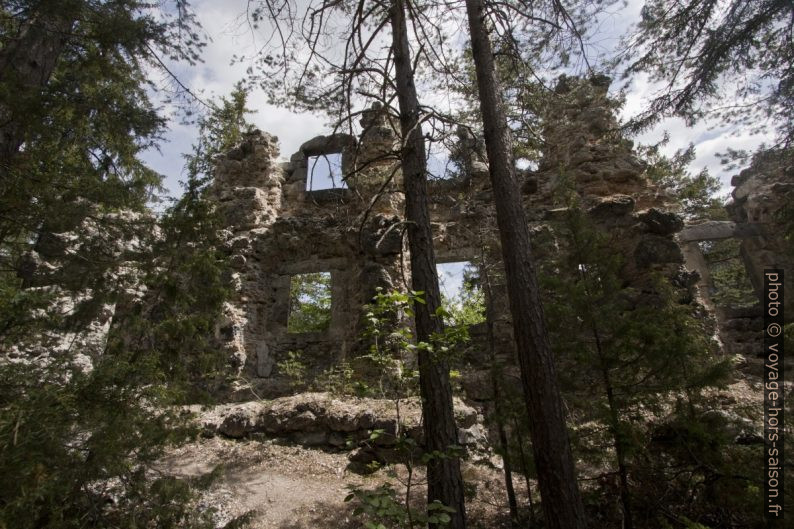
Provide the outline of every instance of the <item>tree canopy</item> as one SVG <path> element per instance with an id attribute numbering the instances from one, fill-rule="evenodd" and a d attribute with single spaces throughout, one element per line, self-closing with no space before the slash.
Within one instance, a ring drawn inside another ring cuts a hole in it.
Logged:
<path id="1" fill-rule="evenodd" d="M 794 9 L 788 0 L 728 1 L 713 0 L 680 2 L 672 0 L 647 0 L 643 7 L 637 31 L 628 39 L 623 58 L 628 62 L 627 76 L 642 72 L 648 73 L 652 81 L 661 83 L 662 87 L 658 95 L 634 122 L 636 128 L 648 127 L 666 116 L 681 116 L 690 125 L 706 117 L 714 117 L 752 132 L 760 132 L 772 127 L 777 134 L 776 141 L 779 146 L 790 146 L 794 135 L 791 117 L 794 113 L 794 42 L 791 21 Z"/>

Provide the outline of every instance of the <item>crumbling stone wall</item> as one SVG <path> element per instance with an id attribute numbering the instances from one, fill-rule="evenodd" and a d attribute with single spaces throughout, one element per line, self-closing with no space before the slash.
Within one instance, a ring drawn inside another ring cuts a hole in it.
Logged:
<path id="1" fill-rule="evenodd" d="M 143 296 L 138 275 L 127 263 L 140 259 L 145 246 L 129 225 L 148 225 L 153 219 L 143 213 L 128 211 L 108 212 L 88 202 L 77 203 L 82 207 L 81 216 L 47 219 L 47 227 L 38 234 L 35 246 L 20 257 L 18 274 L 29 294 L 42 299 L 44 307 L 31 311 L 30 323 L 42 325 L 40 332 L 34 332 L 6 348 L 0 347 L 0 362 L 34 363 L 40 366 L 50 365 L 54 361 L 88 372 L 105 351 L 110 330 L 115 314 Z M 87 268 L 90 259 L 92 267 Z"/>
<path id="2" fill-rule="evenodd" d="M 732 200 L 727 209 L 731 218 L 736 224 L 737 234 L 741 239 L 741 256 L 754 289 L 761 300 L 764 282 L 764 269 L 782 269 L 786 270 L 784 290 L 791 293 L 794 279 L 794 248 L 790 239 L 794 216 L 792 212 L 794 200 L 794 151 L 775 149 L 755 155 L 750 166 L 732 179 Z M 785 313 L 787 322 L 794 321 L 794 295 L 785 297 Z"/>
<path id="3" fill-rule="evenodd" d="M 731 182 L 734 188 L 726 208 L 731 220 L 700 222 L 686 226 L 679 236 L 686 256 L 687 266 L 699 273 L 698 291 L 702 302 L 712 310 L 716 319 L 723 352 L 736 356 L 740 366 L 747 367 L 750 360 L 765 356 L 763 345 L 762 306 L 758 303 L 747 306 L 715 305 L 709 295 L 714 289 L 708 265 L 698 245 L 703 241 L 714 241 L 732 238 L 740 241 L 740 257 L 758 301 L 763 298 L 763 269 L 784 269 L 784 290 L 790 291 L 794 282 L 791 271 L 794 264 L 794 248 L 786 237 L 791 237 L 794 220 L 794 165 L 791 151 L 776 149 L 756 154 L 750 166 L 734 177 Z M 784 312 L 787 323 L 794 321 L 794 301 L 788 296 Z"/>
<path id="4" fill-rule="evenodd" d="M 214 193 L 228 224 L 227 240 L 235 273 L 236 296 L 227 308 L 226 322 L 218 332 L 226 341 L 226 346 L 237 361 L 240 372 L 264 397 L 290 392 L 288 381 L 275 366 L 290 351 L 302 351 L 312 377 L 349 357 L 355 348 L 359 331 L 360 309 L 375 293 L 376 288 L 403 288 L 401 267 L 405 264 L 402 232 L 394 226 L 401 222 L 402 194 L 397 191 L 397 184 L 377 180 L 396 161 L 386 159 L 385 127 L 371 115 L 364 115 L 368 125 L 374 122 L 376 131 L 368 134 L 377 138 L 378 148 L 367 152 L 359 148 L 354 138 L 344 134 L 317 137 L 307 142 L 285 163 L 278 163 L 277 138 L 259 131 L 249 134 L 241 145 L 218 160 Z M 297 334 L 288 332 L 290 279 L 294 274 L 331 272 L 332 317 L 327 331 Z M 309 176 L 309 156 L 342 153 L 342 171 L 352 177 L 347 180 L 348 188 L 307 191 L 306 181 Z M 373 204 L 375 188 L 387 191 Z"/>
<path id="5" fill-rule="evenodd" d="M 292 393 L 293 387 L 277 365 L 292 351 L 303 351 L 310 380 L 331 367 L 355 357 L 360 349 L 361 309 L 379 289 L 410 289 L 410 262 L 404 234 L 403 199 L 398 152 L 398 126 L 377 103 L 362 113 L 360 137 L 340 133 L 310 139 L 286 162 L 280 162 L 276 137 L 260 131 L 249 132 L 241 144 L 216 160 L 213 195 L 226 222 L 225 239 L 234 272 L 235 294 L 225 308 L 225 317 L 215 334 L 235 362 L 239 377 L 259 396 L 273 397 Z M 761 289 L 763 268 L 778 267 L 791 271 L 792 251 L 778 226 L 794 195 L 791 156 L 776 152 L 756 157 L 751 167 L 735 178 L 730 221 L 684 226 L 672 200 L 646 177 L 644 164 L 634 155 L 632 142 L 621 136 L 605 77 L 588 80 L 561 78 L 544 116 L 544 148 L 538 169 L 518 172 L 523 203 L 533 232 L 535 257 L 542 262 L 561 247 L 560 224 L 570 204 L 560 199 L 563 188 L 573 193 L 598 228 L 607 234 L 623 260 L 624 283 L 640 295 L 653 294 L 653 276 L 667 277 L 682 303 L 707 306 L 717 318 L 727 353 L 748 354 L 758 346 L 757 311 L 714 310 L 703 287 L 708 273 L 697 248 L 697 241 L 729 237 L 742 238 L 742 254 L 756 289 Z M 482 142 L 461 129 L 457 156 L 461 174 L 453 179 L 430 181 L 429 199 L 437 262 L 468 261 L 485 264 L 491 271 L 489 318 L 493 323 L 497 359 L 511 365 L 513 356 L 512 326 L 503 277 L 491 186 Z M 312 272 L 330 272 L 332 305 L 330 326 L 323 332 L 289 333 L 290 276 Z M 22 267 L 29 288 L 49 288 L 53 271 L 63 272 L 74 225 L 40 242 Z M 463 353 L 463 386 L 470 400 L 490 400 L 491 392 L 486 328 L 482 325 L 471 328 L 472 342 Z M 50 343 L 75 345 L 88 352 L 84 364 L 90 370 L 91 355 L 101 354 L 116 306 L 103 306 L 85 336 L 53 336 Z M 309 157 L 340 153 L 347 187 L 308 191 Z M 78 227 L 97 235 L 80 240 L 120 241 L 124 238 L 101 233 L 88 222 Z M 121 278 L 117 284 L 133 293 L 135 278 Z M 57 301 L 73 307 L 82 300 L 67 294 Z M 791 322 L 794 298 L 788 295 L 786 313 Z M 247 387 L 228 398 L 250 398 Z M 9 356 L 30 356 L 17 347 Z M 790 290 L 794 273 L 788 273 L 785 286 Z"/>
<path id="6" fill-rule="evenodd" d="M 290 393 L 288 381 L 276 366 L 291 351 L 302 350 L 309 367 L 309 378 L 355 355 L 358 345 L 361 306 L 370 300 L 376 288 L 408 288 L 410 272 L 403 232 L 403 200 L 396 149 L 398 132 L 382 108 L 376 105 L 363 114 L 361 137 L 340 134 L 308 140 L 286 163 L 278 163 L 277 139 L 263 132 L 253 131 L 239 147 L 217 160 L 215 194 L 229 225 L 228 239 L 237 283 L 237 297 L 227 306 L 228 320 L 219 332 L 238 361 L 239 371 L 260 396 L 276 396 Z M 683 266 L 684 256 L 674 236 L 684 225 L 671 209 L 668 197 L 648 181 L 642 164 L 632 152 L 632 143 L 619 134 L 613 104 L 607 96 L 608 80 L 600 77 L 591 81 L 562 78 L 545 121 L 546 147 L 538 170 L 521 172 L 523 199 L 533 231 L 554 237 L 555 223 L 565 211 L 557 193 L 562 185 L 571 185 L 594 222 L 616 241 L 616 249 L 626 257 L 624 271 L 627 283 L 648 290 L 651 274 L 663 274 L 680 290 L 683 302 L 694 302 L 693 287 L 698 277 Z M 502 273 L 491 187 L 485 158 L 475 139 L 462 135 L 463 170 L 457 179 L 431 181 L 429 201 L 437 262 L 484 261 L 495 268 L 490 318 L 494 321 L 497 356 L 512 358 L 511 324 Z M 326 332 L 293 334 L 287 331 L 290 275 L 309 272 L 331 272 L 332 322 Z M 484 328 L 475 327 L 463 361 L 467 364 L 463 385 L 471 399 L 489 399 Z M 306 192 L 307 157 L 341 152 L 348 188 Z M 538 259 L 554 247 L 537 246 Z"/>

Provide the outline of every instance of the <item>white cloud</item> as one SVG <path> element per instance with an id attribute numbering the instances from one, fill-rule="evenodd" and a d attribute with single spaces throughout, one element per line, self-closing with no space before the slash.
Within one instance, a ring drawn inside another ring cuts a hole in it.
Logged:
<path id="1" fill-rule="evenodd" d="M 230 64 L 233 56 L 251 55 L 263 42 L 261 34 L 257 35 L 248 27 L 244 13 L 246 3 L 214 0 L 200 0 L 194 4 L 194 9 L 205 31 L 211 39 L 203 53 L 204 62 L 195 67 L 173 66 L 182 82 L 205 98 L 227 95 L 237 81 L 244 78 L 249 63 Z M 670 142 L 663 150 L 668 155 L 693 143 L 696 147 L 696 157 L 691 166 L 693 173 L 707 166 L 711 173 L 720 177 L 726 190 L 732 173 L 724 170 L 715 154 L 731 148 L 754 148 L 769 137 L 750 135 L 739 130 L 722 127 L 712 129 L 709 124 L 700 123 L 692 127 L 686 126 L 681 119 L 667 119 L 651 130 L 636 138 L 638 142 L 647 144 L 661 139 L 665 130 L 670 133 Z M 325 115 L 296 114 L 286 109 L 269 105 L 265 94 L 257 90 L 250 95 L 249 107 L 258 111 L 249 118 L 257 127 L 279 137 L 282 158 L 289 158 L 301 144 L 314 136 L 328 132 Z M 182 125 L 174 119 L 161 147 L 163 153 L 149 152 L 144 157 L 154 168 L 167 176 L 166 185 L 174 196 L 181 193 L 178 184 L 183 163 L 182 154 L 188 152 L 196 137 L 195 127 Z M 616 47 L 620 37 L 624 36 L 638 19 L 643 0 L 630 0 L 599 21 L 598 34 L 593 40 L 593 50 L 608 56 Z M 622 120 L 640 112 L 660 87 L 650 82 L 645 74 L 633 78 L 626 94 L 626 103 L 620 115 Z M 449 99 L 438 94 L 425 94 L 422 99 L 451 109 L 453 105 Z M 452 34 L 464 39 L 465 27 L 458 27 L 452 17 L 445 23 L 445 28 L 457 28 Z M 174 113 L 173 106 L 168 111 Z"/>
<path id="2" fill-rule="evenodd" d="M 172 69 L 186 86 L 204 99 L 228 95 L 236 83 L 245 77 L 247 65 L 243 63 L 231 64 L 232 58 L 253 51 L 254 41 L 242 15 L 245 3 L 241 2 L 231 6 L 227 3 L 214 0 L 204 0 L 194 4 L 194 9 L 205 32 L 211 39 L 204 50 L 203 62 L 193 67 L 175 65 Z M 282 158 L 287 159 L 306 141 L 317 135 L 328 132 L 323 115 L 299 114 L 268 104 L 266 95 L 259 90 L 255 90 L 249 97 L 248 106 L 257 112 L 248 117 L 257 127 L 278 137 Z M 197 137 L 197 127 L 181 124 L 175 107 L 169 104 L 164 110 L 172 119 L 159 152 L 152 150 L 142 156 L 153 168 L 166 176 L 165 184 L 172 196 L 181 194 L 179 183 L 182 176 L 183 159 L 181 154 L 189 152 Z"/>

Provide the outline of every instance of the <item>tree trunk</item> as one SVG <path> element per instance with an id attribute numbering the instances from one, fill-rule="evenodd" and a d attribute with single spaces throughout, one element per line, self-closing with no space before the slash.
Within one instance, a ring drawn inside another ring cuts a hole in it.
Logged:
<path id="1" fill-rule="evenodd" d="M 527 492 L 528 505 L 529 511 L 530 527 L 534 527 L 536 525 L 534 504 L 532 494 L 532 489 L 530 480 L 529 463 L 523 448 L 524 443 L 524 439 L 521 433 L 521 428 L 516 415 L 512 415 L 514 429 L 514 433 L 517 442 L 516 444 L 519 454 L 521 465 L 521 469 L 525 479 L 525 484 Z"/>
<path id="2" fill-rule="evenodd" d="M 529 231 L 515 175 L 510 134 L 497 83 L 490 41 L 484 23 L 483 0 L 467 0 L 466 3 L 485 134 L 485 140 L 504 261 L 523 389 L 529 417 L 533 448 L 546 526 L 555 529 L 581 529 L 586 527 L 584 508 L 578 488 L 559 389 L 545 322 L 531 253 Z"/>
<path id="3" fill-rule="evenodd" d="M 611 423 L 610 427 L 613 437 L 618 469 L 620 484 L 620 494 L 624 517 L 623 524 L 623 529 L 634 529 L 629 488 L 628 483 L 628 475 L 625 452 L 625 446 L 621 439 L 619 417 L 616 406 L 612 384 L 608 371 L 602 364 L 602 378 L 605 385 L 607 396 Z"/>
<path id="4" fill-rule="evenodd" d="M 609 409 L 610 431 L 613 436 L 613 444 L 616 456 L 620 485 L 620 494 L 624 517 L 623 524 L 623 529 L 634 529 L 629 488 L 625 446 L 620 433 L 620 420 L 607 360 L 602 344 L 591 301 L 592 297 L 589 287 L 589 278 L 587 273 L 580 268 L 580 277 L 583 282 L 587 301 L 587 309 L 598 357 L 600 371 L 606 394 Z M 581 263 L 585 262 L 581 255 L 577 260 Z M 581 250 L 577 246 L 577 252 Z"/>
<path id="5" fill-rule="evenodd" d="M 0 82 L 14 99 L 13 109 L 6 101 L 0 104 L 0 167 L 6 171 L 24 141 L 25 129 L 24 125 L 26 101 L 30 99 L 38 99 L 40 90 L 47 85 L 67 41 L 71 29 L 75 23 L 75 10 L 73 1 L 65 5 L 56 2 L 43 2 L 32 17 L 21 24 L 16 36 L 9 37 L 0 51 Z"/>
<path id="6" fill-rule="evenodd" d="M 436 313 L 440 305 L 440 297 L 427 201 L 427 185 L 425 149 L 411 59 L 403 0 L 395 0 L 390 10 L 397 89 L 403 145 L 401 160 L 405 191 L 405 211 L 411 262 L 412 289 L 423 292 L 424 303 L 414 303 L 417 341 L 429 342 L 432 335 L 443 331 L 443 323 Z M 457 429 L 455 424 L 448 364 L 444 358 L 433 358 L 427 350 L 419 349 L 418 359 L 426 445 L 428 452 L 448 452 L 451 446 L 457 446 Z M 449 528 L 463 529 L 465 525 L 463 486 L 458 457 L 435 457 L 428 462 L 427 470 L 428 488 L 428 503 L 436 501 L 455 509 Z"/>
<path id="7" fill-rule="evenodd" d="M 500 390 L 500 378 L 501 372 L 498 368 L 494 345 L 495 341 L 493 317 L 494 312 L 493 303 L 493 294 L 485 256 L 484 249 L 481 261 L 481 279 L 485 288 L 486 310 L 485 309 L 491 381 L 494 400 L 494 419 L 496 423 L 500 446 L 502 453 L 504 477 L 512 527 L 518 527 L 519 521 L 516 497 L 513 482 L 508 440 L 504 423 L 505 415 L 502 406 L 502 396 Z"/>

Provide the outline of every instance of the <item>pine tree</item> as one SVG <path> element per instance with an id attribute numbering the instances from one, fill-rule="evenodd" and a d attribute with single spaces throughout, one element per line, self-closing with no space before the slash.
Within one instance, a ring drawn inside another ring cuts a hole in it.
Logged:
<path id="1" fill-rule="evenodd" d="M 635 33 L 627 40 L 622 58 L 629 63 L 627 75 L 643 72 L 649 73 L 651 81 L 662 82 L 663 90 L 634 122 L 636 128 L 643 128 L 658 122 L 664 116 L 680 116 L 690 124 L 712 115 L 722 120 L 758 132 L 775 127 L 779 145 L 788 146 L 794 138 L 791 116 L 794 103 L 793 80 L 794 49 L 791 37 L 792 4 L 785 0 L 762 0 L 751 2 L 732 0 L 728 2 L 701 1 L 647 0 L 643 6 L 641 20 Z M 737 84 L 730 81 L 740 76 L 744 82 Z"/>
<path id="2" fill-rule="evenodd" d="M 183 195 L 166 210 L 158 221 L 158 230 L 147 240 L 150 246 L 148 257 L 138 262 L 141 287 L 145 291 L 141 300 L 132 300 L 128 311 L 121 314 L 114 324 L 110 349 L 129 354 L 154 354 L 159 360 L 159 367 L 173 388 L 190 389 L 191 393 L 182 398 L 199 398 L 209 383 L 221 383 L 228 360 L 221 355 L 219 345 L 214 337 L 222 312 L 224 302 L 230 294 L 230 272 L 221 231 L 224 226 L 214 201 L 208 196 L 212 182 L 215 155 L 232 149 L 253 126 L 245 120 L 251 112 L 247 107 L 247 93 L 239 83 L 229 96 L 208 104 L 208 110 L 198 118 L 199 136 L 192 153 L 185 155 L 186 178 Z"/>
<path id="3" fill-rule="evenodd" d="M 718 386 L 725 383 L 730 367 L 727 361 L 718 361 L 714 355 L 716 347 L 690 305 L 680 303 L 671 285 L 660 276 L 653 281 L 655 292 L 639 292 L 624 285 L 622 258 L 614 252 L 608 235 L 597 229 L 574 200 L 558 233 L 563 250 L 553 265 L 555 272 L 547 276 L 549 320 L 554 322 L 553 344 L 564 366 L 575 366 L 575 378 L 564 378 L 567 395 L 582 416 L 581 421 L 595 420 L 606 427 L 604 440 L 610 447 L 617 478 L 625 527 L 643 526 L 636 518 L 631 482 L 634 462 L 642 460 L 641 454 L 649 448 L 648 414 L 666 415 L 665 408 L 684 395 L 698 396 L 704 388 Z M 592 436 L 587 439 L 594 458 L 603 460 L 607 445 L 597 443 Z"/>
<path id="4" fill-rule="evenodd" d="M 224 134 L 203 134 L 202 160 L 193 160 L 186 195 L 158 219 L 146 206 L 161 177 L 136 159 L 141 150 L 155 141 L 164 123 L 149 100 L 143 66 L 165 49 L 187 60 L 195 59 L 195 32 L 183 2 L 178 2 L 178 21 L 155 17 L 142 2 L 16 2 L 4 5 L 3 52 L 13 50 L 15 35 L 38 23 L 37 10 L 46 8 L 48 17 L 61 15 L 75 19 L 50 73 L 36 87 L 17 92 L 19 78 L 3 76 L 0 84 L 13 134 L 4 133 L 3 140 L 23 137 L 21 145 L 2 160 L 2 210 L 0 251 L 3 319 L 1 332 L 0 393 L 0 527 L 79 527 L 212 526 L 208 516 L 192 508 L 193 484 L 171 477 L 153 479 L 147 470 L 169 445 L 192 436 L 171 405 L 197 396 L 190 389 L 196 381 L 223 368 L 225 361 L 210 343 L 227 290 L 228 277 L 214 210 L 204 196 L 209 175 L 198 174 L 209 166 L 209 153 L 226 148 L 240 132 L 241 122 L 205 121 L 207 128 Z M 100 353 L 83 351 L 80 340 L 61 348 L 65 330 L 77 337 L 111 316 L 114 324 L 107 344 Z M 70 312 L 62 316 L 51 303 L 69 300 Z M 25 342 L 41 344 L 39 349 L 25 348 Z M 39 358 L 28 357 L 33 351 L 45 351 Z"/>
<path id="5" fill-rule="evenodd" d="M 586 524 L 584 509 L 577 485 L 576 476 L 557 379 L 555 364 L 551 352 L 530 243 L 529 230 L 516 179 L 509 125 L 502 104 L 489 37 L 485 25 L 485 6 L 480 0 L 468 0 L 466 4 L 472 43 L 489 165 L 504 262 L 522 383 L 532 434 L 534 458 L 538 474 L 545 520 L 549 527 L 584 528 Z"/>

